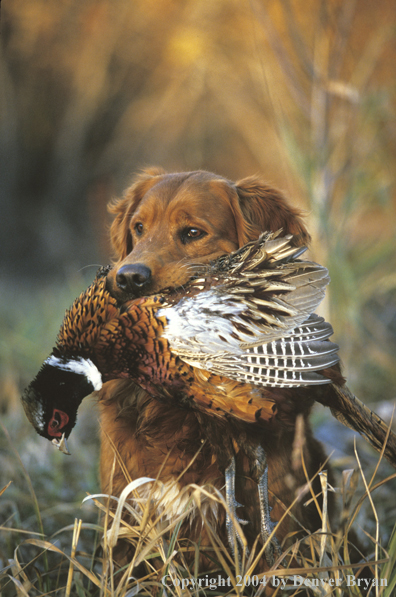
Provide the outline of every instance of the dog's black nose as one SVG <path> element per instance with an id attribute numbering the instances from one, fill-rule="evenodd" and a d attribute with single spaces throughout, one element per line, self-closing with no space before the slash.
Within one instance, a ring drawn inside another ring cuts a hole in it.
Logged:
<path id="1" fill-rule="evenodd" d="M 123 291 L 132 294 L 136 293 L 140 294 L 151 281 L 151 270 L 147 266 L 137 263 L 139 264 L 128 264 L 121 267 L 116 274 L 116 282 L 118 287 Z"/>

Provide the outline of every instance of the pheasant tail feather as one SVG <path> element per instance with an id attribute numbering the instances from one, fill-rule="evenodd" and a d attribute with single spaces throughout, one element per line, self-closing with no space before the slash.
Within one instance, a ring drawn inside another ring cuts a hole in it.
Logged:
<path id="1" fill-rule="evenodd" d="M 396 465 L 396 436 L 381 418 L 360 401 L 349 389 L 346 385 L 340 386 L 332 383 L 332 388 L 331 399 L 324 405 L 329 406 L 334 417 L 346 426 L 359 433 L 364 436 L 375 449 L 381 452 L 385 443 L 384 455 L 389 462 L 394 466 Z"/>

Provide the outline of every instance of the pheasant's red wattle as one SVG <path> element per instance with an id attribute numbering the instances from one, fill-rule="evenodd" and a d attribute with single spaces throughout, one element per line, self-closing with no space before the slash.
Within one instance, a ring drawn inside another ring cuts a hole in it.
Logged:
<path id="1" fill-rule="evenodd" d="M 54 409 L 51 419 L 48 425 L 48 434 L 53 437 L 62 437 L 62 429 L 66 426 L 69 421 L 69 416 L 64 412 L 58 409 Z"/>

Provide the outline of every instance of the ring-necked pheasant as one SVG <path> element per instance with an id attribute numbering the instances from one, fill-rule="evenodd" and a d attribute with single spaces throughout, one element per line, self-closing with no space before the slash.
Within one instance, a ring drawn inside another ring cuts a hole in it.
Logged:
<path id="1" fill-rule="evenodd" d="M 239 250 L 202 268 L 202 275 L 181 289 L 131 301 L 119 306 L 106 289 L 106 270 L 102 271 L 86 292 L 82 293 L 66 314 L 53 351 L 23 395 L 23 403 L 27 416 L 37 431 L 66 452 L 65 441 L 75 424 L 79 405 L 85 396 L 101 388 L 103 382 L 117 378 L 131 378 L 157 400 L 177 402 L 180 408 L 192 409 L 216 418 L 224 417 L 257 426 L 286 418 L 291 389 L 309 387 L 307 401 L 315 400 L 331 408 L 332 412 L 341 422 L 364 435 L 377 450 L 381 449 L 388 431 L 384 422 L 354 397 L 345 385 L 339 369 L 338 346 L 327 339 L 333 334 L 332 326 L 313 313 L 324 296 L 329 279 L 327 269 L 313 262 L 298 259 L 304 249 L 290 246 L 291 237 L 268 233 Z M 232 441 L 240 441 L 251 462 L 251 472 L 258 485 L 261 509 L 261 534 L 265 542 L 273 529 L 267 497 L 267 466 L 262 447 L 241 433 L 241 437 L 208 438 L 217 450 L 219 462 L 225 467 L 226 497 L 231 512 L 237 508 L 234 494 L 235 470 Z M 392 463 L 396 464 L 396 436 L 389 434 L 385 455 Z M 266 555 L 269 562 L 279 547 L 275 538 Z M 227 522 L 229 541 L 233 545 L 233 529 L 229 516 Z"/>

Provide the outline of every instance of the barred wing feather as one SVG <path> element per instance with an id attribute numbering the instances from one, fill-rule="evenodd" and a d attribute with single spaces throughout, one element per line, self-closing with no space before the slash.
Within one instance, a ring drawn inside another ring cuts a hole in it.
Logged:
<path id="1" fill-rule="evenodd" d="M 333 332 L 331 325 L 313 313 L 325 295 L 325 289 L 330 280 L 327 269 L 313 262 L 293 260 L 295 252 L 288 250 L 283 238 L 277 240 L 283 242 L 280 247 L 282 255 L 287 254 L 286 261 L 276 260 L 277 252 L 272 258 L 276 265 L 272 269 L 268 254 L 259 261 L 256 252 L 253 256 L 255 267 L 253 272 L 248 259 L 230 269 L 210 289 L 182 299 L 175 304 L 165 307 L 158 312 L 158 316 L 165 316 L 167 321 L 163 336 L 168 339 L 172 352 L 191 365 L 235 380 L 260 386 L 285 387 L 329 383 L 328 379 L 317 372 L 338 363 L 337 345 L 327 341 Z"/>
<path id="2" fill-rule="evenodd" d="M 280 387 L 290 387 L 329 383 L 330 381 L 318 372 L 330 367 L 338 362 L 338 345 L 327 340 L 333 333 L 332 326 L 316 315 L 311 315 L 305 324 L 294 329 L 286 336 L 268 343 L 246 349 L 239 354 L 229 351 L 217 352 L 209 354 L 191 347 L 189 351 L 176 349 L 171 343 L 172 349 L 186 362 L 193 366 L 206 370 L 212 373 L 242 382 L 259 386 Z"/>

